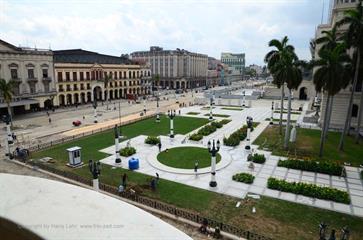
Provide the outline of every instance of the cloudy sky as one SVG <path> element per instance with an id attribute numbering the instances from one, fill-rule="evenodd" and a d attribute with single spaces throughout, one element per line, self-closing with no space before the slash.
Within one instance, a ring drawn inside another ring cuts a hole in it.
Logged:
<path id="1" fill-rule="evenodd" d="M 268 50 L 267 42 L 274 37 L 280 39 L 287 34 L 301 59 L 310 59 L 309 41 L 314 35 L 316 26 L 321 22 L 322 17 L 323 1 L 327 11 L 330 0 L 156 0 L 36 0 L 0 0 L 0 39 L 7 41 L 15 45 L 43 48 L 62 49 L 80 48 L 107 54 L 116 55 L 141 50 L 146 50 L 152 45 L 161 46 L 165 49 L 183 48 L 188 50 L 207 54 L 213 57 L 220 58 L 220 52 L 245 52 L 247 64 L 263 64 L 263 58 Z M 327 13 L 323 16 L 326 22 Z"/>

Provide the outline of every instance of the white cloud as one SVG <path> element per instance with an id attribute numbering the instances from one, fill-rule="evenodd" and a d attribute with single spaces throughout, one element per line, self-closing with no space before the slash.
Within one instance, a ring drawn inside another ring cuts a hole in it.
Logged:
<path id="1" fill-rule="evenodd" d="M 273 38 L 281 38 L 286 34 L 290 36 L 292 42 L 296 41 L 297 47 L 302 55 L 306 56 L 309 51 L 308 40 L 313 34 L 316 23 L 310 19 L 321 19 L 316 13 L 319 9 L 315 0 L 298 0 L 294 1 L 270 0 L 258 0 L 250 1 L 246 0 L 208 1 L 134 1 L 128 0 L 112 1 L 55 1 L 47 2 L 40 0 L 18 2 L 5 0 L 0 0 L 0 38 L 16 45 L 20 44 L 47 48 L 50 43 L 53 49 L 80 48 L 116 55 L 137 50 L 145 50 L 151 45 L 159 45 L 165 48 L 182 48 L 207 54 L 218 58 L 221 52 L 225 51 L 246 52 L 247 63 L 262 63 L 264 54 L 268 51 L 267 42 Z"/>

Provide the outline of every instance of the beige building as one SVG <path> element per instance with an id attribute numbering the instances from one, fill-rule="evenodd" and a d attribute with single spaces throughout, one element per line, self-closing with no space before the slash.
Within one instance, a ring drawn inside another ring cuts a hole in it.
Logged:
<path id="1" fill-rule="evenodd" d="M 151 70 L 151 74 L 154 76 L 159 74 L 160 80 L 156 85 L 163 88 L 178 89 L 193 88 L 205 86 L 208 67 L 208 56 L 203 54 L 189 52 L 183 49 L 169 50 L 164 50 L 160 47 L 154 46 L 150 47 L 150 51 L 140 51 L 132 53 L 131 56 L 133 60 L 143 60 L 150 64 Z"/>
<path id="2" fill-rule="evenodd" d="M 351 126 L 356 128 L 357 122 L 358 113 L 360 110 L 360 100 L 362 88 L 362 76 L 359 76 L 358 85 L 354 93 L 352 113 L 348 113 L 348 107 L 351 90 L 352 86 L 351 85 L 334 96 L 332 113 L 331 118 L 330 127 L 332 128 L 339 129 L 343 128 L 347 113 L 352 115 Z M 316 39 L 322 36 L 322 31 L 330 30 L 335 23 L 344 17 L 344 13 L 346 10 L 356 8 L 358 0 L 332 0 L 331 3 L 330 16 L 329 23 L 325 24 L 319 25 L 316 31 Z M 326 95 L 323 93 L 321 97 L 322 99 L 322 104 L 320 117 L 319 122 L 321 124 L 323 123 L 325 116 L 326 99 Z M 318 58 L 318 52 L 321 46 L 317 45 L 315 49 L 315 58 Z M 339 30 L 344 32 L 344 28 Z"/>
<path id="3" fill-rule="evenodd" d="M 36 111 L 42 108 L 51 108 L 53 99 L 56 95 L 56 85 L 53 73 L 53 53 L 49 50 L 34 49 L 17 47 L 0 39 L 0 78 L 4 79 L 7 81 L 13 80 L 15 84 L 13 91 L 13 100 L 10 105 L 14 114 L 24 113 L 30 110 Z M 3 114 L 7 112 L 6 108 L 7 106 L 2 97 L 0 97 L 0 105 L 1 113 Z"/>
<path id="4" fill-rule="evenodd" d="M 135 99 L 140 96 L 150 93 L 150 81 L 151 75 L 149 65 L 142 65 L 135 63 L 127 58 L 105 55 L 93 52 L 77 49 L 73 50 L 68 50 L 54 51 L 54 60 L 55 74 L 57 81 L 57 95 L 56 104 L 60 106 L 90 103 L 95 99 L 101 101 L 124 98 Z M 111 76 L 112 80 L 106 85 L 104 81 L 106 75 Z"/>

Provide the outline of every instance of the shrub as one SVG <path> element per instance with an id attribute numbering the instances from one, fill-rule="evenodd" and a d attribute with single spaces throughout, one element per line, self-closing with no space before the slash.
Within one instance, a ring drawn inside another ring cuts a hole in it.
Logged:
<path id="1" fill-rule="evenodd" d="M 195 133 L 196 134 L 192 134 L 189 138 L 189 140 L 195 141 L 199 141 L 204 137 L 202 135 Z"/>
<path id="2" fill-rule="evenodd" d="M 220 121 L 219 122 L 224 125 L 229 123 L 230 122 L 232 121 L 229 119 L 224 119 Z"/>
<path id="3" fill-rule="evenodd" d="M 159 138 L 155 136 L 149 136 L 145 139 L 145 143 L 148 144 L 155 145 L 160 143 L 160 138 Z"/>
<path id="4" fill-rule="evenodd" d="M 327 187 L 323 187 L 313 184 L 304 183 L 298 182 L 289 182 L 270 177 L 268 180 L 267 185 L 268 188 L 277 190 L 285 192 L 290 192 L 296 194 L 300 194 L 306 196 L 320 199 L 331 200 L 337 202 L 348 204 L 350 203 L 350 198 L 348 193 L 334 188 Z"/>
<path id="5" fill-rule="evenodd" d="M 122 148 L 120 152 L 120 155 L 126 157 L 130 156 L 136 153 L 136 149 L 132 147 L 124 147 L 126 148 Z"/>
<path id="6" fill-rule="evenodd" d="M 207 125 L 200 129 L 197 133 L 198 134 L 204 136 L 206 136 L 216 131 L 217 128 L 214 126 L 210 124 L 208 125 Z"/>
<path id="7" fill-rule="evenodd" d="M 344 168 L 340 165 L 335 163 L 329 162 L 328 162 L 306 161 L 293 159 L 288 159 L 290 160 L 279 160 L 278 165 L 280 167 L 290 168 L 295 169 L 307 171 L 309 171 L 321 173 L 338 176 L 341 176 L 343 169 Z"/>
<path id="8" fill-rule="evenodd" d="M 240 141 L 242 141 L 246 138 L 247 134 L 247 128 L 248 127 L 244 126 L 243 127 L 232 133 L 228 138 L 224 138 L 223 141 L 226 146 L 235 146 L 239 145 Z"/>
<path id="9" fill-rule="evenodd" d="M 249 154 L 247 160 L 248 161 L 252 161 L 252 162 L 261 164 L 265 163 L 266 159 L 267 158 L 263 155 L 265 154 L 260 154 L 254 153 L 256 154 L 251 155 L 253 154 Z"/>
<path id="10" fill-rule="evenodd" d="M 223 126 L 224 125 L 220 122 L 212 122 L 211 125 L 217 128 L 222 128 Z"/>
<path id="11" fill-rule="evenodd" d="M 232 180 L 239 182 L 247 183 L 248 184 L 252 184 L 254 180 L 255 177 L 253 175 L 246 173 L 238 173 L 232 176 Z"/>

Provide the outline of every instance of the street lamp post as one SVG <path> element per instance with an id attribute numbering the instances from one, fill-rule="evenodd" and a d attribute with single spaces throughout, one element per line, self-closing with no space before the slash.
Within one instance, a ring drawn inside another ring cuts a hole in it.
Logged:
<path id="1" fill-rule="evenodd" d="M 143 100 L 144 107 L 143 105 L 144 108 L 143 110 L 144 112 L 145 115 L 147 110 L 146 109 L 146 98 L 144 95 Z"/>
<path id="2" fill-rule="evenodd" d="M 98 177 L 100 174 L 101 170 L 101 166 L 99 161 L 95 161 L 91 160 L 89 162 L 89 169 L 93 177 L 93 184 L 94 190 L 98 191 L 99 189 L 99 182 Z"/>
<path id="3" fill-rule="evenodd" d="M 98 122 L 97 117 L 97 101 L 95 98 L 93 102 L 94 114 L 94 123 L 97 123 Z"/>
<path id="4" fill-rule="evenodd" d="M 156 101 L 157 99 L 157 103 L 156 118 L 156 122 L 159 123 L 160 123 L 160 119 L 159 106 L 159 93 L 158 92 L 157 97 Z"/>
<path id="5" fill-rule="evenodd" d="M 253 118 L 249 116 L 248 116 L 246 120 L 247 124 L 247 130 L 246 143 L 245 150 L 249 150 L 251 149 L 250 140 L 250 135 L 253 124 Z"/>
<path id="6" fill-rule="evenodd" d="M 120 137 L 119 129 L 117 125 L 116 124 L 114 128 L 115 136 L 115 154 L 116 158 L 115 159 L 115 163 L 117 164 L 121 163 L 120 153 L 119 142 L 119 135 Z"/>
<path id="7" fill-rule="evenodd" d="M 243 92 L 243 101 L 242 106 L 245 107 L 245 89 Z"/>
<path id="8" fill-rule="evenodd" d="M 170 119 L 170 138 L 174 138 L 174 127 L 173 120 L 176 115 L 176 111 L 174 110 L 168 110 L 168 115 Z"/>
<path id="9" fill-rule="evenodd" d="M 272 101 L 271 112 L 270 125 L 273 125 L 273 121 L 274 111 L 274 101 Z"/>
<path id="10" fill-rule="evenodd" d="M 211 154 L 211 180 L 209 184 L 210 187 L 215 187 L 217 186 L 216 177 L 215 178 L 216 172 L 216 156 L 218 152 L 220 149 L 220 142 L 218 139 L 216 144 L 215 145 L 215 141 L 214 139 L 212 145 L 210 141 L 208 141 L 208 150 Z"/>
<path id="11" fill-rule="evenodd" d="M 3 121 L 6 123 L 7 137 L 5 140 L 5 145 L 6 149 L 5 156 L 7 156 L 9 160 L 13 159 L 13 155 L 11 153 L 11 143 L 12 145 L 14 141 L 13 136 L 11 130 L 10 123 L 11 125 L 11 116 L 8 114 L 3 116 Z"/>
<path id="12" fill-rule="evenodd" d="M 213 119 L 213 111 L 212 113 L 213 105 L 213 96 L 211 96 L 210 99 L 210 111 L 209 120 L 212 121 Z"/>

